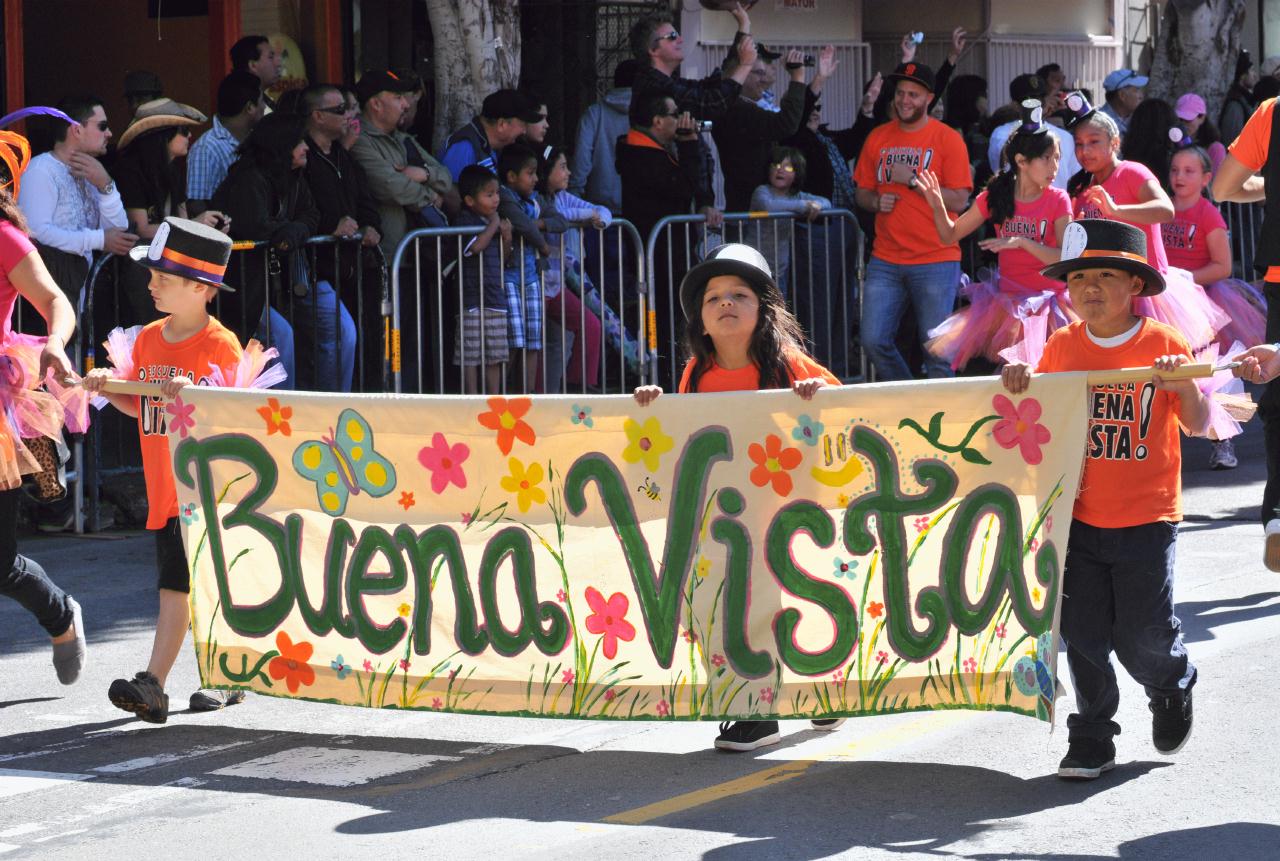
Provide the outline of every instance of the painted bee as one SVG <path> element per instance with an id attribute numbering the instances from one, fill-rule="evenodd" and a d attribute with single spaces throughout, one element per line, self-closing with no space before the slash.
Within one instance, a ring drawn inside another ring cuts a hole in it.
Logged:
<path id="1" fill-rule="evenodd" d="M 656 501 L 661 501 L 660 494 L 661 489 L 659 485 L 650 478 L 646 477 L 644 482 L 641 486 L 637 487 L 637 492 L 642 492 L 650 499 Z"/>

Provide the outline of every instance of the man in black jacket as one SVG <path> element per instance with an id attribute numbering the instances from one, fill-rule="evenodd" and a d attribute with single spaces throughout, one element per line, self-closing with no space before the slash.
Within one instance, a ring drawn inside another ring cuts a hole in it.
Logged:
<path id="1" fill-rule="evenodd" d="M 349 112 L 344 93 L 334 85 L 318 84 L 305 89 L 299 99 L 299 111 L 306 123 L 307 163 L 303 173 L 319 212 L 317 234 L 348 238 L 360 232 L 362 247 L 375 247 L 381 242 L 379 212 L 360 166 L 339 143 L 354 116 L 354 111 Z M 363 391 L 380 391 L 383 377 L 382 359 L 383 353 L 382 287 L 375 267 L 365 267 L 357 289 L 357 271 L 362 261 L 369 262 L 372 258 L 364 257 L 353 243 L 338 243 L 333 246 L 317 248 L 315 257 L 317 278 L 332 284 L 345 304 L 356 313 L 358 341 L 362 347 L 355 376 Z"/>

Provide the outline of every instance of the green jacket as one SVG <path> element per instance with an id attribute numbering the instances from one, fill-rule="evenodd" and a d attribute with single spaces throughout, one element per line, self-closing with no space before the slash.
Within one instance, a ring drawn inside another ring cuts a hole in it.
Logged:
<path id="1" fill-rule="evenodd" d="M 408 229 L 408 214 L 419 212 L 424 206 L 441 204 L 441 196 L 453 185 L 453 178 L 445 167 L 421 147 L 410 135 L 398 130 L 390 134 L 384 133 L 365 120 L 350 153 L 364 170 L 371 193 L 377 204 L 382 223 L 382 249 L 390 264 L 396 248 Z M 396 169 L 407 166 L 405 140 L 419 151 L 430 177 L 427 183 L 414 182 Z"/>

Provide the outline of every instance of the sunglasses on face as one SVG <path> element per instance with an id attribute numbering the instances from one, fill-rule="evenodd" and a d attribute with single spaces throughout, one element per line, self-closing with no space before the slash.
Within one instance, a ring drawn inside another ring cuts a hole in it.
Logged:
<path id="1" fill-rule="evenodd" d="M 90 125 L 95 126 L 98 131 L 102 132 L 106 132 L 109 128 L 109 123 L 104 120 Z"/>
<path id="2" fill-rule="evenodd" d="M 183 126 L 178 128 L 176 134 L 180 136 L 186 137 L 190 137 L 192 134 L 192 129 L 189 127 Z"/>
<path id="3" fill-rule="evenodd" d="M 654 40 L 654 46 L 663 41 L 669 41 L 673 42 L 679 39 L 680 35 L 678 31 L 673 30 L 668 34 L 656 36 Z"/>
<path id="4" fill-rule="evenodd" d="M 345 115 L 350 109 L 346 104 L 328 107 L 319 107 L 315 108 L 316 111 L 335 115 Z"/>

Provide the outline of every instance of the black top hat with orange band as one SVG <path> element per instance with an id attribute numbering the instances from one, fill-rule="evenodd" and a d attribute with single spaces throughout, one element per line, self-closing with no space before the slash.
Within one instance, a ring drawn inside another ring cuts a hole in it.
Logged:
<path id="1" fill-rule="evenodd" d="M 199 282 L 230 292 L 236 292 L 223 281 L 232 250 L 232 242 L 226 235 L 209 226 L 187 219 L 168 217 L 159 226 L 149 245 L 135 246 L 129 253 L 132 260 L 142 266 Z"/>
<path id="2" fill-rule="evenodd" d="M 1041 275 L 1064 282 L 1068 274 L 1076 270 L 1101 268 L 1118 269 L 1144 278 L 1145 285 L 1139 296 L 1153 296 L 1165 291 L 1165 281 L 1161 273 L 1149 264 L 1146 233 L 1136 227 L 1122 222 L 1104 219 L 1082 219 L 1068 224 L 1063 236 L 1060 260 L 1042 269 Z"/>

